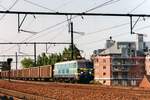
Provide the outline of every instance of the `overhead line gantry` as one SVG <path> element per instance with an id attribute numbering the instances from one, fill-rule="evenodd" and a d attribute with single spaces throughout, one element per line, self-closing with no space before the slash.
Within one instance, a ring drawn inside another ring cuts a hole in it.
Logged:
<path id="1" fill-rule="evenodd" d="M 137 22 L 133 25 L 132 24 L 132 18 L 135 17 L 150 17 L 150 15 L 148 14 L 121 14 L 105 13 L 88 13 L 84 12 L 80 13 L 72 13 L 66 12 L 68 13 L 62 12 L 34 12 L 18 11 L 10 11 L 6 10 L 8 11 L 0 11 L 0 14 L 17 14 L 18 16 L 18 32 L 21 31 L 20 29 L 27 15 L 68 15 L 66 16 L 70 15 L 83 16 L 109 16 L 124 17 L 129 17 L 130 19 L 129 18 L 130 22 L 130 31 L 132 35 L 133 33 L 133 31 L 132 31 L 134 27 Z M 72 49 L 72 59 L 73 59 L 73 22 L 71 22 L 71 29 L 70 27 L 71 31 L 71 43 L 70 43 L 72 46 L 71 45 Z M 25 42 L 23 43 L 0 43 L 1 44 L 25 44 Z M 22 20 L 20 24 L 20 15 L 25 15 Z M 30 44 L 34 44 L 35 49 L 36 47 L 36 43 L 35 43 L 34 42 Z M 69 43 L 59 43 L 62 44 L 67 44 Z M 58 43 L 53 43 L 56 44 L 60 44 Z M 36 57 L 35 58 L 35 63 L 36 61 Z M 44 44 L 43 42 L 42 44 Z M 34 54 L 36 55 L 36 53 Z"/>

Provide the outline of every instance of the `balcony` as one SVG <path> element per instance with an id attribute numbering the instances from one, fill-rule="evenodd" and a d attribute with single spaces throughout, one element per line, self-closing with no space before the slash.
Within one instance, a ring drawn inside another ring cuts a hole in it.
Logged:
<path id="1" fill-rule="evenodd" d="M 114 62 L 113 61 L 112 66 L 123 66 L 127 67 L 138 66 L 144 66 L 146 64 L 142 62 L 123 62 L 125 63 L 118 62 Z"/>
<path id="2" fill-rule="evenodd" d="M 143 60 L 146 58 L 142 57 L 122 57 L 118 56 L 120 57 L 112 57 L 113 60 L 140 60 L 138 59 Z"/>
<path id="3" fill-rule="evenodd" d="M 118 75 L 119 76 L 113 75 L 112 78 L 113 79 L 117 80 L 128 79 L 128 76 L 124 76 Z"/>
<path id="4" fill-rule="evenodd" d="M 140 65 L 138 63 L 134 62 L 123 62 L 125 63 L 119 62 L 114 62 L 113 61 L 112 66 L 133 66 Z"/>
<path id="5" fill-rule="evenodd" d="M 125 67 L 113 67 L 112 70 L 114 72 L 128 72 L 129 70 L 129 68 Z"/>

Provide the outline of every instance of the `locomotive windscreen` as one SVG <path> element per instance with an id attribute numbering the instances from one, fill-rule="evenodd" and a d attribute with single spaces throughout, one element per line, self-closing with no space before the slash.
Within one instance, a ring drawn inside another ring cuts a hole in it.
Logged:
<path id="1" fill-rule="evenodd" d="M 93 64 L 89 61 L 85 60 L 83 61 L 78 61 L 78 64 L 79 68 L 93 68 Z"/>

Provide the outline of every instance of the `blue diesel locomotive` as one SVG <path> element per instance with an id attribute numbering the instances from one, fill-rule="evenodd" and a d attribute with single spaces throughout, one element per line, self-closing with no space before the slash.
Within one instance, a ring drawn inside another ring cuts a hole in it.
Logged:
<path id="1" fill-rule="evenodd" d="M 53 66 L 55 66 L 54 69 L 54 74 L 53 76 L 55 80 L 63 81 L 68 82 L 76 82 L 85 83 L 89 83 L 92 79 L 93 81 L 93 67 L 92 63 L 88 60 L 74 60 L 72 61 L 68 61 L 57 63 Z"/>

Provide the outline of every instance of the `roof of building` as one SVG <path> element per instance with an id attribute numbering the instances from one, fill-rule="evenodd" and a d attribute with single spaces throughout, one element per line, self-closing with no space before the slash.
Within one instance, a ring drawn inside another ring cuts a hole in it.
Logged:
<path id="1" fill-rule="evenodd" d="M 100 55 L 104 55 L 113 54 L 121 54 L 122 52 L 122 50 L 121 49 L 117 47 L 117 43 L 113 43 L 115 44 L 109 48 L 108 48 L 100 53 Z"/>

